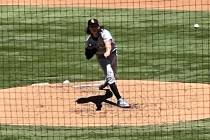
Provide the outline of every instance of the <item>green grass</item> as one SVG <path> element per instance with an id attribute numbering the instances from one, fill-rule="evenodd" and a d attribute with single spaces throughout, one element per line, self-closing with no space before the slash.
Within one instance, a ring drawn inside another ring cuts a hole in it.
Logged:
<path id="1" fill-rule="evenodd" d="M 60 82 L 66 79 L 73 81 L 83 81 L 103 79 L 101 71 L 95 59 L 89 61 L 85 60 L 84 53 L 84 45 L 85 35 L 84 30 L 87 20 L 91 17 L 97 17 L 111 32 L 115 38 L 118 45 L 119 59 L 119 66 L 118 70 L 120 79 L 142 79 L 168 81 L 210 83 L 210 53 L 209 42 L 210 34 L 209 30 L 210 20 L 208 12 L 167 11 L 136 9 L 92 9 L 66 8 L 55 8 L 12 6 L 0 6 L 0 21 L 0 88 L 3 88 L 26 85 L 38 82 Z M 32 127 L 18 126 L 0 126 L 0 140 L 49 140 L 96 139 L 125 140 L 130 139 L 135 140 L 183 140 L 210 139 L 210 120 L 202 120 L 193 122 L 170 125 L 158 126 L 128 127 L 92 127 L 82 128 L 42 127 L 36 126 Z M 201 28 L 196 30 L 192 27 L 194 23 L 200 24 Z"/>
<path id="2" fill-rule="evenodd" d="M 103 75 L 95 59 L 89 61 L 85 60 L 84 53 L 85 28 L 87 20 L 91 17 L 97 17 L 105 27 L 109 29 L 116 40 L 118 45 L 119 61 L 119 66 L 118 71 L 119 75 L 119 79 L 141 79 L 170 81 L 209 83 L 210 79 L 209 75 L 210 63 L 209 59 L 210 57 L 209 40 L 210 36 L 209 27 L 210 20 L 208 12 L 167 11 L 136 9 L 95 9 L 63 8 L 58 8 L 11 6 L 0 6 L 0 25 L 0 88 L 19 86 L 40 82 L 60 82 L 66 79 L 73 81 L 97 80 L 103 79 Z M 193 27 L 193 23 L 197 23 L 202 27 L 195 31 Z"/>
<path id="3" fill-rule="evenodd" d="M 33 126 L 0 126 L 0 140 L 77 140 L 75 139 L 81 140 L 85 139 L 92 140 L 104 139 L 115 140 L 199 140 L 197 139 L 204 140 L 210 140 L 210 120 L 208 119 L 206 120 L 195 121 L 184 123 L 175 124 L 161 125 L 150 126 L 128 127 L 119 127 L 115 126 L 103 127 L 55 127 Z"/>

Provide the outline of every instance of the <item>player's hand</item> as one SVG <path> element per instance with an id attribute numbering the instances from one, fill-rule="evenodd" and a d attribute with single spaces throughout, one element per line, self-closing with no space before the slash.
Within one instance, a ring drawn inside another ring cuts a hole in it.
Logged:
<path id="1" fill-rule="evenodd" d="M 106 59 L 109 55 L 110 57 L 110 51 L 106 51 L 104 54 L 104 56 Z"/>

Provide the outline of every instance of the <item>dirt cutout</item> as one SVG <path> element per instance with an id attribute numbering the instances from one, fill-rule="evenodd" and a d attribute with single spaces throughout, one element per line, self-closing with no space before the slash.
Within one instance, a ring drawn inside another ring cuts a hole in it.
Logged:
<path id="1" fill-rule="evenodd" d="M 200 11 L 209 11 L 210 9 L 210 1 L 208 0 L 113 0 L 115 1 L 107 0 L 1 0 L 0 3 L 2 5 L 37 5 L 42 6 L 61 7 L 88 7 L 107 8 L 136 8 L 155 9 L 164 9 L 181 10 Z"/>

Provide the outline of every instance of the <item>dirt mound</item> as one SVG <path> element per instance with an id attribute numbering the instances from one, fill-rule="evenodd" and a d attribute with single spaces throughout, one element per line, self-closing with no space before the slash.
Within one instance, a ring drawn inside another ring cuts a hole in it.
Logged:
<path id="1" fill-rule="evenodd" d="M 204 119 L 210 117 L 210 85 L 206 84 L 175 83 L 165 82 L 128 80 L 120 80 L 117 82 L 120 91 L 124 98 L 130 103 L 132 107 L 128 109 L 125 109 L 115 106 L 116 99 L 113 97 L 102 103 L 101 111 L 96 111 L 96 105 L 92 102 L 80 104 L 76 104 L 76 100 L 83 97 L 91 97 L 99 95 L 104 95 L 105 91 L 99 91 L 98 86 L 100 82 L 72 83 L 68 85 L 58 84 L 51 84 L 35 85 L 24 87 L 20 87 L 0 90 L 0 124 L 25 125 L 65 126 L 98 126 L 121 125 L 141 125 L 158 124 L 182 122 L 192 120 Z"/>

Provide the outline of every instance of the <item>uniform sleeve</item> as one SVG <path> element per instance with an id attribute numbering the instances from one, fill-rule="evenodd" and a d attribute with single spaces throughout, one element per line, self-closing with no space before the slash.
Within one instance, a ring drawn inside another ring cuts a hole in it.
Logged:
<path id="1" fill-rule="evenodd" d="M 104 41 L 105 42 L 109 41 L 113 39 L 111 34 L 108 30 L 104 29 L 101 34 Z"/>

